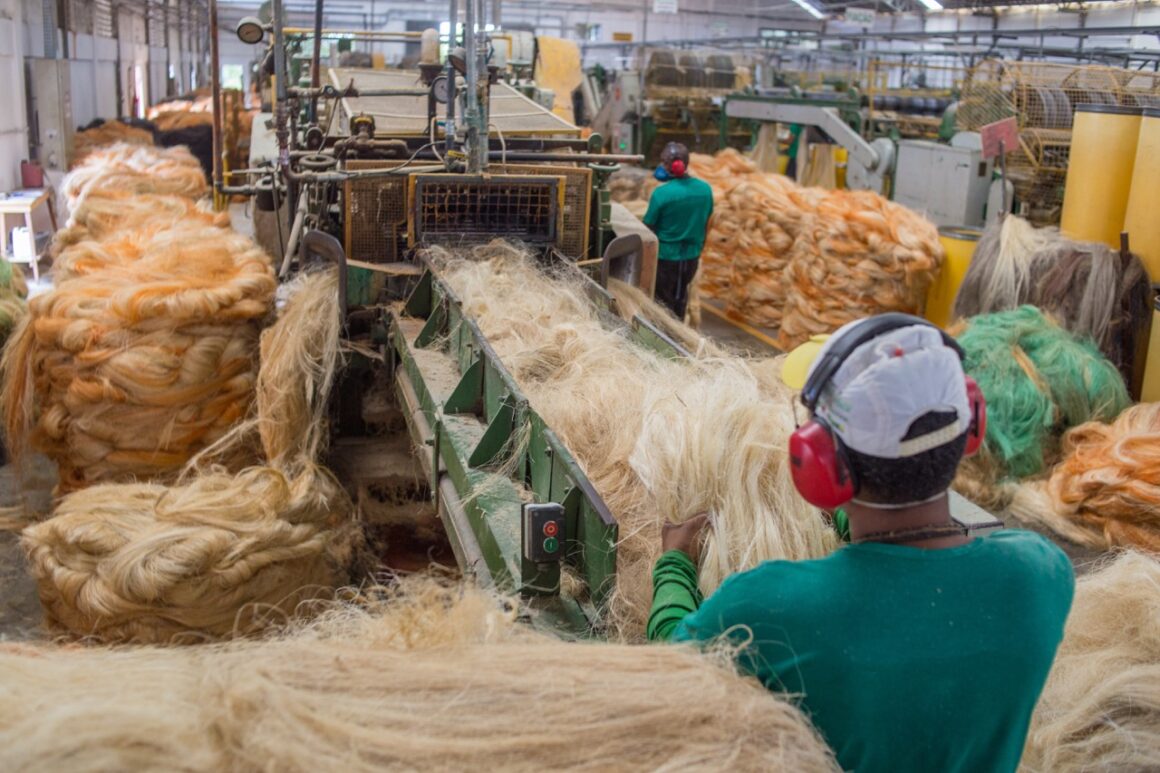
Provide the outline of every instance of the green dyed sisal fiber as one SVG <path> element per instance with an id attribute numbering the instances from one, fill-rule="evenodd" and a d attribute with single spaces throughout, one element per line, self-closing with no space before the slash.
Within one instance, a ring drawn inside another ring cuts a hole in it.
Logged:
<path id="1" fill-rule="evenodd" d="M 24 299 L 27 295 L 27 287 L 22 274 L 4 259 L 0 257 L 0 347 L 4 343 L 9 335 L 25 312 L 27 307 Z"/>
<path id="2" fill-rule="evenodd" d="M 1074 337 L 1033 306 L 1025 305 L 1013 310 L 976 316 L 966 321 L 966 327 L 956 336 L 965 353 L 964 370 L 977 380 L 987 402 L 986 450 L 1006 477 L 1023 478 L 1043 472 L 1047 456 L 1053 453 L 1064 430 L 1090 420 L 1110 421 L 1131 403 L 1120 374 L 1091 341 Z"/>

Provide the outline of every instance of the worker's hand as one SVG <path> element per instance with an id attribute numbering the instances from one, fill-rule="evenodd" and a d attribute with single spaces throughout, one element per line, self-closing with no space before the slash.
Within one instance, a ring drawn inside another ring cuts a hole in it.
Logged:
<path id="1" fill-rule="evenodd" d="M 666 552 L 670 550 L 679 550 L 684 552 L 692 558 L 694 562 L 698 561 L 706 534 L 705 527 L 710 523 L 708 513 L 701 513 L 680 524 L 665 523 L 662 527 L 662 550 Z"/>

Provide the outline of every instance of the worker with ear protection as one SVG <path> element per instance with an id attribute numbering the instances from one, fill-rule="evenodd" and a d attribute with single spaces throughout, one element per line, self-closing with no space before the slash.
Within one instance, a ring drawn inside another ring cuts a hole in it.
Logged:
<path id="1" fill-rule="evenodd" d="M 659 244 L 655 291 L 656 300 L 671 310 L 678 319 L 684 320 L 688 302 L 688 288 L 697 271 L 713 206 L 712 190 L 708 184 L 689 175 L 689 150 L 681 143 L 668 143 L 662 151 L 661 162 L 656 171 L 656 177 L 664 182 L 653 192 L 643 221 L 657 236 Z"/>
<path id="2" fill-rule="evenodd" d="M 1074 591 L 1074 574 L 1066 554 L 1044 537 L 1027 531 L 1003 530 L 975 537 L 952 518 L 947 494 L 960 460 L 983 444 L 986 405 L 976 384 L 963 372 L 961 350 L 953 339 L 926 321 L 903 314 L 887 314 L 847 324 L 821 345 L 805 376 L 796 379 L 810 421 L 796 429 L 787 448 L 794 483 L 802 497 L 822 510 L 844 509 L 851 542 L 826 557 L 799 561 L 773 560 L 732 576 L 703 601 L 698 590 L 696 561 L 711 513 L 663 530 L 663 554 L 654 568 L 654 601 L 647 631 L 651 640 L 708 641 L 723 637 L 739 645 L 738 663 L 772 689 L 795 697 L 834 750 L 842 769 L 860 771 L 1014 771 L 1018 766 L 1030 719 L 1060 642 Z"/>

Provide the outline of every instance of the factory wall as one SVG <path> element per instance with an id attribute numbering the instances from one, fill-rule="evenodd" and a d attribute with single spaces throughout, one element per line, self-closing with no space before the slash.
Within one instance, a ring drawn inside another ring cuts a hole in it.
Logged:
<path id="1" fill-rule="evenodd" d="M 20 188 L 20 161 L 27 157 L 26 109 L 24 99 L 23 42 L 20 30 L 21 5 L 15 0 L 0 0 L 0 82 L 12 87 L 4 110 L 0 111 L 0 192 Z"/>

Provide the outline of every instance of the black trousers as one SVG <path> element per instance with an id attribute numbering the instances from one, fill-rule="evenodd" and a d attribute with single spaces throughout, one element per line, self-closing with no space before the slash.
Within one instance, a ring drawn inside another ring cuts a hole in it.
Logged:
<path id="1" fill-rule="evenodd" d="M 658 260 L 655 288 L 655 300 L 669 309 L 680 321 L 684 320 L 688 303 L 688 288 L 698 269 L 699 259 L 677 261 L 667 260 Z"/>

